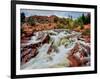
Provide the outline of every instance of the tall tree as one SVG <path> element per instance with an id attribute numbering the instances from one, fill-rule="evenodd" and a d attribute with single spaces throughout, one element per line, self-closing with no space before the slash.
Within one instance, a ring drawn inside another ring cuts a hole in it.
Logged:
<path id="1" fill-rule="evenodd" d="M 90 18 L 90 13 L 88 13 L 86 17 L 87 19 L 87 24 L 90 24 L 91 16 Z"/>
<path id="2" fill-rule="evenodd" d="M 83 23 L 84 24 L 86 24 L 86 18 L 84 14 L 82 14 L 82 18 L 81 16 Z"/>
<path id="3" fill-rule="evenodd" d="M 25 13 L 23 11 L 21 14 L 21 23 L 24 23 L 25 21 Z"/>

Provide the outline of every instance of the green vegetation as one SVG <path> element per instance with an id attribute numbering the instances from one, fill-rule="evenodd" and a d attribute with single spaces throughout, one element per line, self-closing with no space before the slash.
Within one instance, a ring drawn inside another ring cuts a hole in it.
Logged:
<path id="1" fill-rule="evenodd" d="M 86 30 L 81 34 L 86 35 L 90 35 L 90 30 L 88 29 Z"/>
<path id="2" fill-rule="evenodd" d="M 21 23 L 22 25 L 25 21 L 25 14 L 23 13 L 21 13 L 20 17 L 21 15 Z"/>
<path id="3" fill-rule="evenodd" d="M 34 18 L 33 17 L 29 17 L 27 21 L 27 23 L 31 25 L 32 26 L 36 24 L 34 23 L 36 23 Z"/>
<path id="4" fill-rule="evenodd" d="M 88 24 L 90 24 L 90 14 L 86 15 L 86 17 L 83 13 L 82 16 L 81 16 L 74 21 L 74 26 L 77 26 L 75 27 L 80 26 L 81 29 L 85 28 L 83 26 L 83 25 Z"/>
<path id="5" fill-rule="evenodd" d="M 56 18 L 57 26 L 58 24 L 58 29 L 65 29 L 76 30 L 81 32 L 82 30 L 82 34 L 85 35 L 89 35 L 90 33 L 90 29 L 89 28 L 87 29 L 84 28 L 84 25 L 90 24 L 90 14 L 88 13 L 87 15 L 83 14 L 81 15 L 83 16 L 81 16 L 76 19 L 72 19 L 72 17 L 68 18 Z"/>
<path id="6" fill-rule="evenodd" d="M 69 29 L 73 30 L 74 28 L 78 28 L 83 29 L 85 24 L 90 24 L 90 14 L 84 15 L 83 13 L 82 16 L 78 17 L 77 19 L 73 20 L 71 16 L 71 18 L 60 18 L 58 22 L 58 28 Z"/>
<path id="7" fill-rule="evenodd" d="M 31 26 L 35 26 L 33 27 L 37 28 L 41 30 L 48 29 L 55 29 L 53 28 L 60 29 L 66 29 L 78 31 L 83 33 L 83 31 L 84 33 L 86 29 L 85 28 L 85 25 L 90 24 L 90 13 L 87 14 L 87 15 L 83 13 L 80 17 L 73 19 L 72 15 L 71 17 L 70 15 L 69 18 L 63 18 L 65 17 L 62 18 L 54 15 L 48 16 L 40 16 L 36 15 L 32 16 L 26 18 L 24 13 L 21 13 L 21 25 L 25 23 L 25 22 Z M 90 31 L 86 31 L 86 33 L 83 34 L 89 34 L 90 32 Z M 87 29 L 88 27 L 88 30 L 90 30 L 88 26 L 86 26 Z M 39 27 L 34 27 L 37 26 Z"/>

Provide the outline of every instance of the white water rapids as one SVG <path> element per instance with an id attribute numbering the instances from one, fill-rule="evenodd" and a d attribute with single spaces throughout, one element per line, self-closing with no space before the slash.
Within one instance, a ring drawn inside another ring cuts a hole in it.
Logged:
<path id="1" fill-rule="evenodd" d="M 51 30 L 49 31 L 43 31 L 43 33 L 51 35 L 50 36 L 51 40 L 52 40 L 54 41 L 54 45 L 57 46 L 57 50 L 59 51 L 54 51 L 52 50 L 50 54 L 47 53 L 49 48 L 51 45 L 51 43 L 47 44 L 49 43 L 44 44 L 40 47 L 38 48 L 38 52 L 39 52 L 36 57 L 32 58 L 31 60 L 26 63 L 22 65 L 21 64 L 21 69 L 32 69 L 47 68 L 54 68 L 65 67 L 69 66 L 69 62 L 70 62 L 67 58 L 67 57 L 70 53 L 70 50 L 73 49 L 73 48 L 77 42 L 78 43 L 80 42 L 76 39 L 80 36 L 80 33 L 72 31 L 71 32 L 67 32 L 67 30 L 64 30 L 60 32 L 56 32 L 56 31 Z M 64 44 L 59 44 L 59 42 L 60 42 L 62 38 L 69 37 L 69 36 L 73 36 L 72 37 L 68 39 L 68 41 L 67 46 L 63 45 Z M 37 31 L 36 36 L 33 36 L 30 41 L 26 44 L 23 45 L 26 45 L 33 44 L 41 40 L 36 41 L 36 37 L 38 36 Z M 53 35 L 48 34 L 50 33 L 53 33 Z M 77 54 L 78 56 L 78 53 Z"/>

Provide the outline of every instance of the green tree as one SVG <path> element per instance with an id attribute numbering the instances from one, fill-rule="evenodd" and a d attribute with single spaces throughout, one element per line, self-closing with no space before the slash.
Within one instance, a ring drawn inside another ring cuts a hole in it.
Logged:
<path id="1" fill-rule="evenodd" d="M 82 24 L 86 24 L 86 18 L 84 14 L 82 14 L 81 19 L 81 21 L 84 23 Z"/>
<path id="2" fill-rule="evenodd" d="M 21 24 L 25 22 L 25 13 L 21 13 Z"/>
<path id="3" fill-rule="evenodd" d="M 89 12 L 86 16 L 86 24 L 90 24 L 90 19 L 91 21 L 90 14 Z"/>

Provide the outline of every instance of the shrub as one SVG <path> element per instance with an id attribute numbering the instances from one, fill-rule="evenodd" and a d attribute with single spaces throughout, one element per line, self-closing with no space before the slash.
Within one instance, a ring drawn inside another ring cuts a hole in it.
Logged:
<path id="1" fill-rule="evenodd" d="M 27 21 L 27 23 L 31 25 L 31 26 L 35 25 L 35 21 L 34 18 L 30 17 L 29 17 Z"/>

